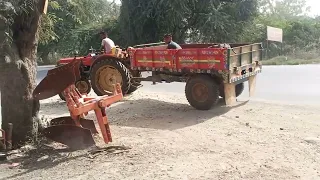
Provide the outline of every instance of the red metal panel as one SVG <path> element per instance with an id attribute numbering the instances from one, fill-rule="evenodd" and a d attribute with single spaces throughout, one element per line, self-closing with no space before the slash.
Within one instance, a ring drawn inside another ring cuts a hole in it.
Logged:
<path id="1" fill-rule="evenodd" d="M 195 70 L 199 68 L 198 65 L 197 61 L 198 59 L 198 50 L 196 49 L 180 49 L 176 54 L 176 63 L 177 69 L 193 69 Z"/>
<path id="2" fill-rule="evenodd" d="M 224 49 L 216 48 L 204 48 L 202 49 L 198 49 L 198 57 L 199 69 L 204 70 L 208 70 L 212 69 L 221 70 L 224 68 L 224 61 L 225 57 L 224 52 L 225 51 Z"/>
<path id="3" fill-rule="evenodd" d="M 131 67 L 135 68 L 137 67 L 160 68 L 177 69 L 177 70 L 181 69 L 196 70 L 210 70 L 214 69 L 219 70 L 223 70 L 227 59 L 226 52 L 227 54 L 227 49 L 217 48 L 198 48 L 196 49 L 191 49 L 169 50 L 152 50 L 138 49 L 130 50 Z"/>
<path id="4" fill-rule="evenodd" d="M 140 49 L 136 50 L 134 54 L 134 58 L 135 66 L 138 67 L 147 67 L 151 68 L 153 65 L 153 61 L 152 63 L 153 57 L 153 50 L 147 50 Z"/>
<path id="5" fill-rule="evenodd" d="M 161 68 L 174 69 L 175 64 L 174 61 L 174 56 L 177 51 L 178 50 L 154 50 L 153 53 L 153 67 L 156 68 Z"/>

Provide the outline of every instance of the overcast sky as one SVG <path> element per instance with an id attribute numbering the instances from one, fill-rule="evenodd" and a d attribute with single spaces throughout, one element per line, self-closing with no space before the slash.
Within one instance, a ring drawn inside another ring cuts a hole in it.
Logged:
<path id="1" fill-rule="evenodd" d="M 311 16 L 320 15 L 320 0 L 305 0 L 307 1 L 307 5 L 311 7 L 310 12 L 308 14 Z M 116 2 L 120 4 L 121 2 L 121 0 L 115 0 Z"/>
<path id="2" fill-rule="evenodd" d="M 307 5 L 311 7 L 311 9 L 309 13 L 309 14 L 313 16 L 316 15 L 320 15 L 320 0 L 307 0 Z"/>

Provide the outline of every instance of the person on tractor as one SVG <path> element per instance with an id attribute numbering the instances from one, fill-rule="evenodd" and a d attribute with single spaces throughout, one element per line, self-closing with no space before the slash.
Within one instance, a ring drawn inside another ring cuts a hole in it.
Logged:
<path id="1" fill-rule="evenodd" d="M 164 41 L 167 45 L 168 43 L 167 49 L 182 49 L 181 46 L 176 43 L 177 42 L 172 41 L 172 36 L 171 34 L 167 34 L 165 35 L 164 36 Z"/>
<path id="2" fill-rule="evenodd" d="M 101 50 L 106 54 L 110 54 L 113 47 L 115 47 L 115 43 L 109 38 L 108 37 L 107 33 L 103 31 L 101 31 L 100 34 L 100 36 L 102 40 L 101 46 Z"/>

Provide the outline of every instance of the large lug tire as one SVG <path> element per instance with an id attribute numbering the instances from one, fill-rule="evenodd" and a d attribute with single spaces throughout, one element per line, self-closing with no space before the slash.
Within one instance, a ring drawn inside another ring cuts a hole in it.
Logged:
<path id="1" fill-rule="evenodd" d="M 66 101 L 66 100 L 63 94 L 62 93 L 62 92 L 58 94 L 61 100 Z"/>
<path id="2" fill-rule="evenodd" d="M 102 60 L 98 60 L 93 66 L 90 73 L 90 81 L 91 79 L 92 88 L 94 91 L 98 96 L 108 95 L 112 95 L 114 90 L 114 86 L 113 85 L 118 82 L 121 86 L 123 95 L 127 94 L 130 88 L 130 84 L 131 78 L 129 70 L 119 61 L 112 59 L 104 59 Z"/>
<path id="3" fill-rule="evenodd" d="M 131 79 L 131 84 L 129 89 L 127 93 L 127 94 L 131 94 L 136 91 L 141 84 L 141 81 L 139 80 L 135 80 Z M 142 77 L 141 72 L 139 71 L 131 71 L 133 70 L 130 71 L 131 77 Z"/>
<path id="4" fill-rule="evenodd" d="M 91 91 L 91 84 L 88 79 L 80 79 L 82 80 L 78 80 L 75 84 L 76 87 L 81 94 L 89 94 Z M 62 92 L 58 94 L 61 100 L 65 101 L 65 97 L 63 96 Z"/>
<path id="5" fill-rule="evenodd" d="M 190 105 L 195 108 L 199 110 L 208 110 L 210 109 L 218 103 L 219 99 L 219 86 L 214 80 L 214 79 L 209 76 L 205 75 L 198 75 L 191 77 L 187 82 L 185 87 L 185 91 L 186 97 Z"/>
<path id="6" fill-rule="evenodd" d="M 244 83 L 239 83 L 241 84 L 237 84 L 235 88 L 236 93 L 236 97 L 240 96 L 243 92 L 244 90 Z M 223 83 L 220 87 L 220 95 L 223 99 L 225 97 L 224 90 L 224 86 Z"/>

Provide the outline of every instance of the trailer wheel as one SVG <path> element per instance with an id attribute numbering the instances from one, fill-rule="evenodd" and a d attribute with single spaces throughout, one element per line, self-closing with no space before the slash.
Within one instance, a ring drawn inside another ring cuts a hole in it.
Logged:
<path id="1" fill-rule="evenodd" d="M 82 80 L 78 80 L 75 84 L 76 87 L 81 94 L 89 94 L 91 92 L 91 88 L 92 88 L 90 83 L 89 80 L 85 79 L 80 79 Z M 66 100 L 62 93 L 62 92 L 58 94 L 61 100 L 65 101 Z"/>
<path id="2" fill-rule="evenodd" d="M 185 91 L 186 97 L 190 105 L 199 110 L 208 110 L 218 103 L 219 99 L 219 87 L 217 83 L 211 77 L 204 75 L 196 75 L 198 76 L 191 77 L 186 84 L 185 89 Z"/>
<path id="3" fill-rule="evenodd" d="M 131 76 L 129 71 L 120 61 L 112 59 L 102 59 L 104 60 L 100 60 L 94 64 L 91 70 L 90 74 L 90 78 L 92 86 L 92 88 L 97 95 L 99 96 L 108 95 L 112 95 L 114 90 L 114 86 L 113 85 L 117 83 L 120 83 L 122 90 L 123 95 L 127 94 L 128 91 L 130 87 Z"/>
<path id="4" fill-rule="evenodd" d="M 239 83 L 241 84 L 237 84 L 235 88 L 236 93 L 236 97 L 240 96 L 244 90 L 244 83 Z M 220 95 L 223 99 L 225 97 L 224 90 L 224 88 L 223 83 L 220 88 Z"/>

